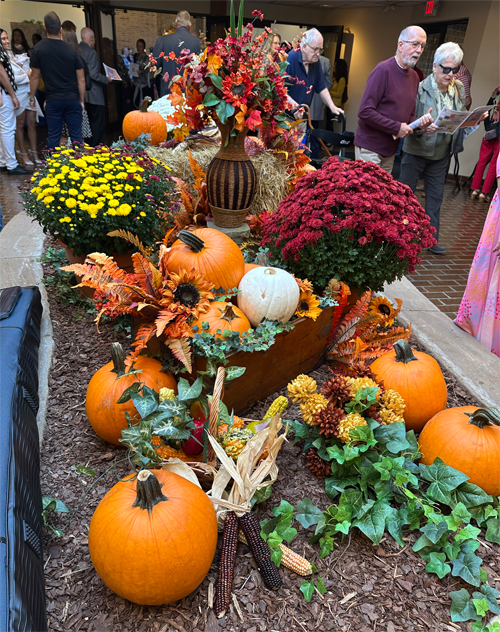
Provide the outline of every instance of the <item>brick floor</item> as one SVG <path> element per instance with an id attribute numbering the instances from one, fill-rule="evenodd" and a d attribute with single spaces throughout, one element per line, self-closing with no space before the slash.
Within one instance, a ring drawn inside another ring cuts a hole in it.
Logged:
<path id="1" fill-rule="evenodd" d="M 436 256 L 427 251 L 422 252 L 422 263 L 408 279 L 443 312 L 451 318 L 455 318 L 460 304 L 467 281 L 469 270 L 478 244 L 489 207 L 486 203 L 471 200 L 468 191 L 453 192 L 453 185 L 447 183 L 440 215 L 440 245 L 447 247 L 447 254 L 443 256 Z M 420 202 L 424 205 L 425 199 L 421 191 L 416 191 Z"/>
<path id="2" fill-rule="evenodd" d="M 24 177 L 20 176 L 10 176 L 6 172 L 0 173 L 0 203 L 2 208 L 4 223 L 5 226 L 12 217 L 23 210 L 20 200 L 18 186 L 23 183 Z"/>

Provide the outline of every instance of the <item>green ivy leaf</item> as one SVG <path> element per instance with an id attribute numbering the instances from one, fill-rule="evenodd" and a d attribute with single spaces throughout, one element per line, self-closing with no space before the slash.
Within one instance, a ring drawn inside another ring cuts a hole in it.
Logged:
<path id="1" fill-rule="evenodd" d="M 461 551 L 460 544 L 456 542 L 452 543 L 446 541 L 442 546 L 442 547 L 448 558 L 448 560 L 452 561 L 456 559 Z"/>
<path id="2" fill-rule="evenodd" d="M 203 389 L 203 381 L 201 377 L 198 377 L 192 385 L 184 378 L 180 377 L 178 383 L 178 394 L 177 399 L 181 402 L 188 404 L 193 400 L 195 400 L 200 397 Z"/>
<path id="3" fill-rule="evenodd" d="M 74 466 L 74 465 L 70 468 L 81 474 L 84 474 L 94 478 L 97 476 L 96 472 L 94 469 L 83 466 Z"/>
<path id="4" fill-rule="evenodd" d="M 393 519 L 397 513 L 395 509 L 384 502 L 376 502 L 363 516 L 361 519 L 354 520 L 352 524 L 359 529 L 371 540 L 376 544 L 379 544 L 383 536 L 385 529 L 386 521 Z"/>
<path id="5" fill-rule="evenodd" d="M 152 389 L 144 385 L 143 385 L 140 393 L 132 393 L 132 400 L 137 411 L 142 419 L 144 419 L 158 409 L 159 402 L 158 399 L 158 394 Z"/>
<path id="6" fill-rule="evenodd" d="M 255 504 L 259 504 L 264 502 L 271 497 L 272 493 L 272 486 L 271 484 L 257 490 L 254 494 L 251 501 L 251 506 L 252 508 Z"/>
<path id="7" fill-rule="evenodd" d="M 278 567 L 280 566 L 283 553 L 283 552 L 279 546 L 278 547 L 271 550 L 271 559 L 274 564 Z"/>
<path id="8" fill-rule="evenodd" d="M 500 518 L 489 518 L 486 522 L 487 529 L 486 532 L 485 539 L 489 542 L 500 544 Z"/>
<path id="9" fill-rule="evenodd" d="M 349 531 L 351 524 L 349 521 L 345 520 L 341 522 L 340 522 L 335 525 L 335 532 L 340 532 L 347 535 Z"/>
<path id="10" fill-rule="evenodd" d="M 487 584 L 483 584 L 480 589 L 480 592 L 475 591 L 473 594 L 473 598 L 478 599 L 485 599 L 488 605 L 489 610 L 494 614 L 500 614 L 500 608 L 498 604 L 497 599 L 500 594 L 498 590 Z"/>
<path id="11" fill-rule="evenodd" d="M 453 562 L 452 575 L 461 577 L 465 581 L 470 584 L 476 586 L 480 586 L 480 566 L 483 560 L 470 551 L 466 553 L 461 552 Z"/>
<path id="12" fill-rule="evenodd" d="M 493 501 L 493 497 L 489 495 L 476 485 L 469 482 L 463 482 L 456 489 L 452 491 L 450 495 L 451 499 L 451 506 L 454 506 L 460 502 L 462 502 L 468 509 L 484 504 L 489 503 Z"/>
<path id="13" fill-rule="evenodd" d="M 331 459 L 333 459 L 338 463 L 341 465 L 345 462 L 345 456 L 344 449 L 336 445 L 327 448 L 326 451 Z"/>
<path id="14" fill-rule="evenodd" d="M 328 591 L 327 590 L 324 585 L 323 581 L 321 577 L 317 578 L 316 587 L 319 593 L 324 594 Z"/>
<path id="15" fill-rule="evenodd" d="M 447 521 L 443 520 L 437 524 L 437 525 L 431 522 L 424 526 L 421 530 L 425 535 L 433 544 L 437 544 L 441 538 L 448 530 Z"/>
<path id="16" fill-rule="evenodd" d="M 484 617 L 487 613 L 489 611 L 489 607 L 488 603 L 486 599 L 482 598 L 483 599 L 473 599 L 472 601 L 477 613 L 480 617 Z"/>
<path id="17" fill-rule="evenodd" d="M 452 601 L 451 610 L 451 618 L 452 622 L 459 622 L 471 620 L 480 620 L 473 605 L 470 600 L 468 591 L 464 588 L 460 589 L 462 590 L 449 592 Z"/>
<path id="18" fill-rule="evenodd" d="M 320 538 L 320 547 L 319 558 L 322 559 L 328 556 L 332 552 L 333 548 L 333 541 L 334 543 L 333 537 L 329 535 L 325 535 L 324 537 Z"/>
<path id="19" fill-rule="evenodd" d="M 297 503 L 296 511 L 298 512 L 296 518 L 301 525 L 306 529 L 318 523 L 319 519 L 323 516 L 323 512 L 318 508 L 312 504 L 312 502 L 309 498 L 305 498 Z"/>
<path id="20" fill-rule="evenodd" d="M 310 581 L 304 580 L 300 588 L 301 592 L 303 593 L 305 598 L 307 602 L 310 602 L 314 593 L 314 582 L 312 578 Z"/>
<path id="21" fill-rule="evenodd" d="M 481 529 L 469 524 L 458 532 L 455 536 L 455 541 L 459 542 L 466 540 L 475 540 L 481 531 Z"/>
<path id="22" fill-rule="evenodd" d="M 42 499 L 42 504 L 43 510 L 54 511 L 58 512 L 65 513 L 69 512 L 69 510 L 65 504 L 60 500 L 52 497 L 44 496 Z"/>
<path id="23" fill-rule="evenodd" d="M 450 504 L 451 500 L 450 492 L 458 487 L 462 483 L 469 479 L 466 475 L 448 466 L 438 457 L 432 465 L 425 467 L 422 476 L 423 479 L 431 483 L 427 491 L 427 495 L 433 500 L 446 504 Z"/>
<path id="24" fill-rule="evenodd" d="M 435 552 L 431 552 L 429 556 L 429 561 L 424 569 L 428 572 L 437 574 L 440 579 L 441 579 L 449 573 L 451 572 L 451 567 L 445 563 L 446 557 L 444 553 Z"/>
<path id="25" fill-rule="evenodd" d="M 399 422 L 384 426 L 380 426 L 373 431 L 374 437 L 380 444 L 385 445 L 390 452 L 394 454 L 397 454 L 410 448 L 410 444 L 406 438 L 406 432 L 405 423 Z"/>

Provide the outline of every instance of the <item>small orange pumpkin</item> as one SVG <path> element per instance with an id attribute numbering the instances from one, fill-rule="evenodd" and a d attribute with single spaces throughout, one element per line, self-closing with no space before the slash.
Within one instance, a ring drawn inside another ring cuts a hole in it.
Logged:
<path id="1" fill-rule="evenodd" d="M 470 482 L 479 486 L 487 493 L 496 497 L 500 495 L 500 411 L 492 408 L 483 409 L 471 406 L 464 406 L 444 410 L 436 414 L 425 426 L 419 437 L 419 448 L 422 455 L 421 462 L 427 465 L 432 464 L 437 457 L 441 458 L 448 466 L 458 470 L 469 476 Z"/>
<path id="2" fill-rule="evenodd" d="M 208 332 L 219 339 L 224 337 L 224 331 L 228 331 L 232 332 L 237 331 L 241 333 L 246 332 L 251 328 L 250 322 L 241 310 L 232 304 L 221 301 L 212 301 L 208 312 L 200 315 L 200 317 L 191 324 L 191 327 L 197 326 L 200 333 L 203 329 L 203 323 L 209 323 Z M 222 333 L 217 333 L 218 329 Z"/>
<path id="3" fill-rule="evenodd" d="M 207 228 L 201 228 L 190 231 L 180 230 L 179 237 L 172 246 L 168 256 L 167 266 L 169 271 L 177 273 L 180 268 L 190 271 L 194 269 L 203 275 L 205 279 L 213 283 L 215 291 L 221 288 L 225 291 L 238 286 L 244 274 L 245 266 L 244 257 L 236 243 L 229 237 L 218 230 Z"/>
<path id="4" fill-rule="evenodd" d="M 125 353 L 119 343 L 112 343 L 111 348 L 112 361 L 101 368 L 92 377 L 87 388 L 86 401 L 86 411 L 89 421 L 97 435 L 106 441 L 120 446 L 121 431 L 127 427 L 125 412 L 132 416 L 136 415 L 136 410 L 132 401 L 117 405 L 117 401 L 125 390 L 135 382 L 140 381 L 155 390 L 165 387 L 172 389 L 177 393 L 177 384 L 171 373 L 161 372 L 162 364 L 155 359 L 144 356 L 139 356 L 133 366 L 133 370 L 141 370 L 141 373 L 129 375 L 125 367 Z"/>
<path id="5" fill-rule="evenodd" d="M 149 134 L 150 138 L 149 144 L 154 145 L 158 145 L 166 140 L 167 136 L 167 128 L 165 120 L 158 112 L 152 111 L 148 111 L 147 107 L 151 104 L 152 98 L 146 97 L 143 101 L 140 110 L 134 110 L 127 113 L 123 120 L 122 129 L 124 137 L 128 141 L 133 141 L 142 134 Z"/>
<path id="6" fill-rule="evenodd" d="M 96 571 L 108 588 L 120 596 L 137 604 L 153 606 L 170 603 L 186 597 L 196 589 L 210 570 L 217 544 L 217 519 L 212 503 L 200 487 L 178 475 L 164 470 L 142 470 L 138 475 L 116 484 L 101 500 L 91 520 L 88 541 L 90 555 Z"/>
<path id="7" fill-rule="evenodd" d="M 408 342 L 404 340 L 400 340 L 394 344 L 394 351 L 385 354 L 372 363 L 371 368 L 379 380 L 383 380 L 385 388 L 397 391 L 404 399 L 406 406 L 404 414 L 405 424 L 408 430 L 420 431 L 429 420 L 437 413 L 446 407 L 447 399 L 447 386 L 440 368 L 435 359 L 425 353 L 412 350 Z"/>

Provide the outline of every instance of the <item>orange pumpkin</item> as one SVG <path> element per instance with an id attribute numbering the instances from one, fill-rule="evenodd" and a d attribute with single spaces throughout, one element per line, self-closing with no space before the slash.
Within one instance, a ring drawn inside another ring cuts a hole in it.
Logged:
<path id="1" fill-rule="evenodd" d="M 447 465 L 469 476 L 470 482 L 479 486 L 487 493 L 496 497 L 500 495 L 500 411 L 492 408 L 484 409 L 471 406 L 464 406 L 444 410 L 435 415 L 426 425 L 419 437 L 419 444 L 422 455 L 421 462 L 427 465 L 432 464 L 437 457 L 441 458 Z"/>
<path id="2" fill-rule="evenodd" d="M 111 348 L 112 361 L 101 368 L 93 375 L 87 388 L 86 401 L 86 411 L 88 419 L 94 430 L 101 438 L 113 444 L 120 445 L 121 431 L 127 427 L 125 412 L 132 416 L 136 415 L 136 410 L 131 400 L 123 404 L 117 404 L 117 401 L 125 390 L 135 382 L 140 381 L 155 390 L 165 387 L 172 389 L 177 393 L 177 383 L 170 373 L 161 372 L 162 364 L 155 359 L 144 356 L 139 356 L 133 366 L 133 370 L 141 370 L 141 373 L 128 375 L 125 366 L 125 353 L 119 343 L 112 343 Z"/>
<path id="3" fill-rule="evenodd" d="M 128 141 L 133 141 L 142 134 L 150 134 L 150 139 L 149 144 L 154 145 L 158 145 L 166 140 L 167 136 L 167 128 L 165 120 L 158 112 L 152 111 L 148 111 L 148 107 L 152 101 L 150 97 L 146 97 L 143 102 L 140 110 L 134 110 L 127 113 L 123 120 L 122 129 L 124 137 Z"/>
<path id="4" fill-rule="evenodd" d="M 229 237 L 218 230 L 207 228 L 203 228 L 190 231 L 180 230 L 179 239 L 175 241 L 169 253 L 167 265 L 170 272 L 177 272 L 181 268 L 190 271 L 194 269 L 203 275 L 205 279 L 213 283 L 216 291 L 221 288 L 225 291 L 238 286 L 244 274 L 245 268 L 244 257 L 236 243 Z"/>
<path id="5" fill-rule="evenodd" d="M 408 342 L 403 339 L 394 344 L 394 351 L 385 354 L 372 363 L 371 368 L 379 380 L 383 380 L 385 388 L 397 391 L 404 399 L 406 406 L 404 414 L 405 424 L 408 430 L 420 431 L 429 420 L 437 413 L 446 407 L 447 399 L 447 387 L 441 370 L 435 359 L 425 353 L 412 350 Z"/>
<path id="6" fill-rule="evenodd" d="M 202 315 L 190 325 L 191 327 L 198 326 L 198 332 L 202 331 L 204 322 L 209 324 L 208 332 L 219 339 L 224 337 L 223 332 L 227 330 L 231 332 L 237 331 L 241 333 L 246 332 L 251 328 L 250 322 L 241 310 L 237 307 L 229 303 L 222 301 L 212 301 L 208 312 Z M 223 333 L 216 333 L 218 329 Z"/>
<path id="7" fill-rule="evenodd" d="M 255 264 L 245 263 L 245 267 L 244 274 L 245 274 L 251 270 L 252 269 L 256 268 L 257 267 L 261 267 L 257 264 Z"/>
<path id="8" fill-rule="evenodd" d="M 120 596 L 137 604 L 153 606 L 170 603 L 186 597 L 196 589 L 210 570 L 217 544 L 217 520 L 213 505 L 201 488 L 177 474 L 163 470 L 142 470 L 139 474 L 115 485 L 104 497 L 99 504 L 90 523 L 88 543 L 90 555 L 96 571 L 108 588 Z"/>

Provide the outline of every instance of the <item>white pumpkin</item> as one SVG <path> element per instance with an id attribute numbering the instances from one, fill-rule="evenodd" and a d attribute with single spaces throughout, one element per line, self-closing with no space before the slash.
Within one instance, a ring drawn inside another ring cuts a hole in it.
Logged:
<path id="1" fill-rule="evenodd" d="M 288 322 L 295 312 L 299 301 L 300 293 L 298 285 L 294 277 L 283 269 L 270 267 L 259 267 L 251 270 L 245 274 L 239 284 L 238 305 L 247 317 L 254 328 L 264 319 L 282 322 Z"/>

